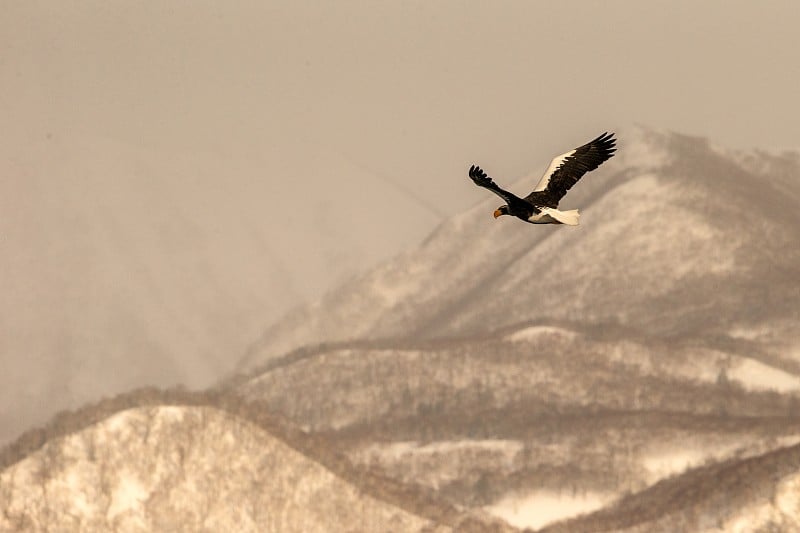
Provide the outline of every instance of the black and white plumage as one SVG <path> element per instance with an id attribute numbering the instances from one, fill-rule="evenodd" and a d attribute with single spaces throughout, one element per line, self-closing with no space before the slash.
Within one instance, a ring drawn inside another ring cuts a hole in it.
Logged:
<path id="1" fill-rule="evenodd" d="M 476 185 L 486 188 L 501 197 L 507 202 L 494 211 L 494 218 L 504 215 L 513 215 L 527 222 L 537 224 L 559 224 L 578 225 L 579 210 L 561 211 L 557 209 L 559 201 L 565 196 L 567 192 L 584 174 L 597 168 L 601 164 L 612 157 L 616 151 L 614 134 L 606 132 L 593 140 L 577 148 L 554 158 L 535 188 L 527 197 L 521 198 L 500 188 L 480 167 L 473 165 L 469 171 L 469 176 Z"/>

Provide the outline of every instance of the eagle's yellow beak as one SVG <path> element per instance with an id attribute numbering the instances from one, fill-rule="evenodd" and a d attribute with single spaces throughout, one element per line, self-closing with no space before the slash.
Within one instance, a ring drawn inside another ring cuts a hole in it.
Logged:
<path id="1" fill-rule="evenodd" d="M 502 215 L 502 211 L 501 213 L 500 209 L 498 209 L 494 211 L 493 215 L 495 219 Z"/>

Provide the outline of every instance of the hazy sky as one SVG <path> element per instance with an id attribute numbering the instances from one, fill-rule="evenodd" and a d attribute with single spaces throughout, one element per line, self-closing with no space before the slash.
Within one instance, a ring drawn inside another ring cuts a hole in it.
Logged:
<path id="1" fill-rule="evenodd" d="M 636 122 L 707 136 L 730 147 L 800 147 L 800 60 L 798 56 L 800 4 L 794 0 L 766 2 L 733 1 L 383 2 L 107 2 L 4 2 L 0 26 L 0 114 L 6 150 L 19 143 L 44 143 L 46 136 L 98 135 L 145 147 L 219 154 L 220 158 L 240 159 L 256 153 L 274 163 L 263 179 L 288 175 L 295 179 L 331 179 L 303 175 L 304 159 L 316 151 L 332 151 L 385 178 L 406 182 L 451 213 L 482 196 L 464 182 L 464 169 L 477 160 L 498 177 L 523 175 L 550 156 L 604 130 Z"/>

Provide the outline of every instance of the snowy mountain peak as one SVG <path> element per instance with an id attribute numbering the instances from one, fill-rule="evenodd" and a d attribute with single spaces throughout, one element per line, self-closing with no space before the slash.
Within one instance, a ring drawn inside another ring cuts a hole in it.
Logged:
<path id="1" fill-rule="evenodd" d="M 800 220 L 793 198 L 800 198 L 800 182 L 786 178 L 790 170 L 800 172 L 799 160 L 788 158 L 765 163 L 761 167 L 783 169 L 775 179 L 753 171 L 759 164 L 740 165 L 741 157 L 722 153 L 704 139 L 638 127 L 619 133 L 619 155 L 580 182 L 564 200 L 564 208 L 582 208 L 582 227 L 535 227 L 490 217 L 498 199 L 488 197 L 472 208 L 444 222 L 418 246 L 328 293 L 322 300 L 292 313 L 269 327 L 240 363 L 240 370 L 252 368 L 302 345 L 359 338 L 445 337 L 485 332 L 528 320 L 546 319 L 578 321 L 588 326 L 623 325 L 644 334 L 662 337 L 715 335 L 749 321 L 786 320 L 796 312 L 784 295 L 799 296 L 790 278 L 800 274 Z M 528 176 L 514 183 L 513 191 L 532 181 Z"/>
<path id="2" fill-rule="evenodd" d="M 456 510 L 410 488 L 403 488 L 371 472 L 355 472 L 348 462 L 257 408 L 251 408 L 232 397 L 222 401 L 213 395 L 145 390 L 119 397 L 63 415 L 43 430 L 45 441 L 36 445 L 34 431 L 0 453 L 4 469 L 0 470 L 0 531 L 65 529 L 85 531 L 157 531 L 178 530 L 327 532 L 332 531 L 508 531 L 501 523 Z"/>

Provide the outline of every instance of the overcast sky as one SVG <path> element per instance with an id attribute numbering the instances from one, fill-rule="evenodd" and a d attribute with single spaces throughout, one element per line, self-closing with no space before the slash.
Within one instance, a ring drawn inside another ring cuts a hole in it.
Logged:
<path id="1" fill-rule="evenodd" d="M 800 3 L 791 0 L 766 2 L 728 1 L 390 2 L 225 2 L 219 1 L 103 2 L 4 2 L 0 26 L 0 113 L 5 151 L 20 143 L 44 143 L 46 136 L 99 136 L 163 150 L 200 151 L 238 160 L 256 152 L 275 163 L 264 179 L 292 170 L 294 179 L 301 179 L 304 158 L 316 151 L 332 151 L 387 179 L 404 180 L 450 213 L 481 197 L 464 182 L 464 169 L 477 161 L 498 177 L 523 175 L 556 153 L 605 130 L 638 123 L 706 136 L 731 147 L 800 147 L 800 60 L 798 56 Z"/>

